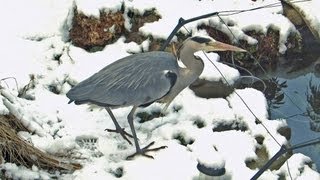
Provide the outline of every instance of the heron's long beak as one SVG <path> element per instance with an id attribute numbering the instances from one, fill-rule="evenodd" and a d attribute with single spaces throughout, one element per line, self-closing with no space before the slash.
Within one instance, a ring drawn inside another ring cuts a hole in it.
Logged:
<path id="1" fill-rule="evenodd" d="M 241 52 L 245 52 L 247 51 L 243 49 L 235 46 L 224 43 L 217 41 L 212 41 L 208 43 L 207 46 L 204 47 L 204 50 L 208 52 L 213 51 L 230 51 Z"/>

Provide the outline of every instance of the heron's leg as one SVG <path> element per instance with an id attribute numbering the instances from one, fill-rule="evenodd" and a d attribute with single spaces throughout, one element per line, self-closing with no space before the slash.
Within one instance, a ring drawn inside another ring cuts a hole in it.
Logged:
<path id="1" fill-rule="evenodd" d="M 153 151 L 157 151 L 161 149 L 168 147 L 166 146 L 162 146 L 157 148 L 147 149 L 155 143 L 153 142 L 152 142 L 148 145 L 145 147 L 141 149 L 139 144 L 138 140 L 134 126 L 133 117 L 134 113 L 137 108 L 138 107 L 134 106 L 129 114 L 127 118 L 128 118 L 128 122 L 130 126 L 132 133 L 134 141 L 136 148 L 136 153 L 133 154 L 127 157 L 127 159 L 131 159 L 136 155 L 142 155 L 149 158 L 153 158 L 153 156 L 147 155 L 146 152 Z"/>
<path id="2" fill-rule="evenodd" d="M 109 129 L 105 129 L 109 132 L 113 132 L 120 133 L 120 134 L 128 143 L 132 145 L 131 141 L 125 136 L 128 136 L 132 138 L 133 136 L 125 131 L 123 127 L 122 129 L 121 127 L 118 123 L 111 110 L 109 107 L 105 107 L 105 108 L 110 116 L 116 128 L 115 130 Z"/>

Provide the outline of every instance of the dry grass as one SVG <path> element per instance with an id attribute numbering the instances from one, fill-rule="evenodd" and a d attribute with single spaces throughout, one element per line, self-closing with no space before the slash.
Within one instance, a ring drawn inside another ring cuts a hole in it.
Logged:
<path id="1" fill-rule="evenodd" d="M 26 129 L 14 116 L 10 115 L 0 115 L 0 164 L 2 158 L 6 162 L 10 162 L 30 168 L 35 165 L 41 169 L 45 169 L 51 171 L 59 170 L 63 170 L 72 171 L 81 168 L 81 164 L 73 163 L 64 162 L 55 157 L 44 152 L 38 149 L 28 142 L 20 138 L 17 134 L 17 132 L 22 130 L 26 131 Z"/>
<path id="2" fill-rule="evenodd" d="M 75 9 L 74 11 L 73 24 L 71 29 L 69 35 L 74 45 L 89 50 L 95 46 L 99 46 L 103 47 L 107 44 L 112 43 L 119 38 L 124 31 L 125 27 L 124 26 L 124 18 L 122 12 L 107 13 L 102 10 L 100 13 L 100 19 L 92 16 L 87 16 L 83 13 L 79 12 Z"/>

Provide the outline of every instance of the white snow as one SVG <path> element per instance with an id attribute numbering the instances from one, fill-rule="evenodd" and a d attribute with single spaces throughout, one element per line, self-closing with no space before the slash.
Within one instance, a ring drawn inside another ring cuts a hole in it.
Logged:
<path id="1" fill-rule="evenodd" d="M 71 21 L 74 6 L 87 15 L 98 16 L 101 9 L 111 12 L 119 10 L 124 2 L 126 12 L 133 10 L 141 14 L 153 8 L 162 16 L 159 21 L 146 24 L 140 28 L 140 32 L 157 37 L 166 38 L 181 17 L 186 19 L 215 11 L 239 9 L 247 9 L 277 2 L 273 0 L 257 1 L 228 0 L 224 1 L 208 1 L 180 0 L 167 2 L 154 0 L 145 1 L 141 0 L 124 1 L 108 0 L 91 1 L 87 0 L 64 1 L 44 0 L 14 1 L 3 3 L 0 8 L 0 19 L 3 25 L 0 31 L 1 45 L 0 58 L 1 56 L 0 78 L 15 77 L 20 91 L 26 86 L 30 87 L 20 99 L 14 81 L 10 79 L 4 80 L 8 86 L 1 80 L 0 99 L 0 114 L 13 113 L 33 133 L 19 132 L 20 136 L 42 150 L 56 155 L 71 156 L 82 164 L 83 168 L 70 174 L 54 174 L 60 179 L 116 179 L 115 174 L 123 173 L 121 179 L 197 179 L 200 173 L 196 168 L 198 161 L 207 165 L 226 168 L 226 176 L 232 179 L 249 179 L 258 171 L 246 167 L 245 160 L 258 159 L 254 149 L 262 146 L 256 142 L 255 136 L 264 136 L 264 145 L 270 157 L 276 153 L 280 147 L 261 124 L 256 124 L 254 116 L 248 110 L 237 94 L 233 93 L 226 98 L 206 99 L 198 97 L 188 88 L 179 94 L 166 111 L 164 117 L 160 117 L 144 123 L 138 123 L 139 118 L 135 116 L 135 124 L 140 144 L 144 146 L 155 140 L 155 147 L 164 145 L 168 148 L 155 152 L 149 152 L 155 159 L 149 159 L 139 156 L 130 161 L 124 159 L 135 150 L 134 146 L 129 145 L 120 135 L 105 131 L 106 128 L 115 128 L 105 109 L 87 105 L 77 106 L 73 104 L 67 104 L 68 100 L 65 94 L 73 85 L 88 77 L 109 64 L 133 52 L 148 51 L 149 39 L 140 44 L 126 42 L 123 36 L 113 44 L 107 45 L 101 52 L 89 53 L 64 41 Z M 222 17 L 225 22 L 233 23 L 231 29 L 237 38 L 246 40 L 250 43 L 257 43 L 256 40 L 244 34 L 243 30 L 254 29 L 266 33 L 266 29 L 271 26 L 280 30 L 280 53 L 285 51 L 284 43 L 289 33 L 295 30 L 294 26 L 280 14 L 281 6 Z M 261 92 L 249 88 L 236 91 L 244 100 L 253 112 L 281 145 L 289 142 L 276 131 L 280 128 L 287 125 L 284 119 L 268 120 L 266 100 Z M 0 165 L 0 169 L 6 170 L 6 176 L 16 179 L 50 179 L 52 175 L 44 170 L 40 170 L 36 167 L 29 169 L 6 162 Z M 307 157 L 295 153 L 289 160 L 291 174 L 298 178 L 319 179 L 319 173 L 306 165 Z M 239 77 L 239 71 L 218 62 L 219 58 L 215 53 L 207 53 L 209 57 L 231 84 Z M 186 24 L 186 28 L 194 34 L 205 34 L 196 30 L 196 25 L 203 23 L 210 24 L 232 36 L 228 29 L 217 17 Z M 211 63 L 200 51 L 199 54 L 205 63 L 205 69 L 200 78 L 211 80 L 224 80 Z M 130 111 L 130 107 L 112 110 L 120 125 L 130 132 L 126 117 Z M 281 174 L 290 177 L 285 164 L 277 171 L 266 171 L 260 179 L 278 179 Z M 161 112 L 163 104 L 156 103 L 146 108 L 139 108 L 136 112 Z M 220 125 L 231 126 L 230 130 L 221 132 L 213 130 Z M 175 137 L 182 136 L 188 145 L 182 145 Z M 125 16 L 127 29 L 130 29 L 129 17 Z M 237 130 L 235 126 L 242 126 L 246 131 Z M 203 122 L 204 127 L 200 128 L 195 124 Z M 58 61 L 54 59 L 55 55 L 61 55 Z"/>
<path id="2" fill-rule="evenodd" d="M 42 179 L 46 180 L 51 178 L 51 175 L 47 172 L 41 170 L 39 171 L 37 167 L 35 167 L 34 165 L 32 169 L 28 169 L 24 167 L 20 167 L 15 164 L 10 163 L 6 163 L 0 166 L 4 171 L 5 169 L 5 174 L 8 178 L 15 179 Z"/>
<path id="3" fill-rule="evenodd" d="M 202 51 L 199 51 L 194 54 L 199 57 L 203 60 L 204 64 L 204 69 L 202 73 L 199 78 L 204 79 L 211 81 L 221 81 L 225 83 L 227 82 L 228 85 L 232 85 L 240 76 L 240 73 L 235 69 L 231 67 L 224 64 L 218 62 L 220 58 L 218 54 L 214 53 L 206 53 Z M 219 71 L 217 70 L 219 70 L 224 73 L 221 75 Z"/>
<path id="4" fill-rule="evenodd" d="M 289 164 L 290 167 L 294 166 L 298 168 L 297 169 L 290 171 L 291 175 L 293 179 L 300 179 L 298 180 L 307 179 L 320 179 L 320 174 L 312 170 L 306 163 L 310 163 L 311 161 L 311 159 L 302 154 L 298 153 L 297 154 L 293 154 L 288 160 Z M 285 169 L 287 168 L 286 166 L 282 166 L 277 172 L 279 174 L 283 173 L 283 174 L 287 175 L 288 171 Z M 308 173 L 302 173 L 301 175 L 301 170 Z"/>

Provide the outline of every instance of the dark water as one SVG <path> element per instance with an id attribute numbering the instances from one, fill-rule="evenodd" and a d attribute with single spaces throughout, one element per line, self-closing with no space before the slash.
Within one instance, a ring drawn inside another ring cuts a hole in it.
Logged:
<path id="1" fill-rule="evenodd" d="M 270 109 L 271 119 L 279 118 L 283 118 L 287 119 L 287 123 L 291 129 L 291 145 L 298 144 L 316 138 L 320 138 L 320 128 L 313 126 L 318 124 L 320 124 L 320 113 L 316 118 L 308 116 L 314 112 L 314 111 L 308 100 L 308 95 L 312 97 L 314 101 L 320 102 L 320 96 L 314 96 L 311 91 L 310 87 L 320 87 L 320 78 L 316 76 L 313 72 L 309 72 L 311 73 L 302 74 L 295 78 L 290 79 L 282 78 L 278 78 L 279 82 L 286 82 L 287 87 L 281 89 L 284 95 L 282 102 L 285 104 L 276 105 L 276 107 Z M 315 163 L 319 173 L 320 167 L 320 144 L 316 144 L 318 145 L 314 145 L 301 148 L 294 151 L 295 153 L 299 152 L 304 154 L 310 157 Z M 318 103 L 318 106 L 313 108 L 320 108 Z M 308 114 L 308 109 L 310 113 Z M 318 119 L 318 123 L 316 122 Z"/>

